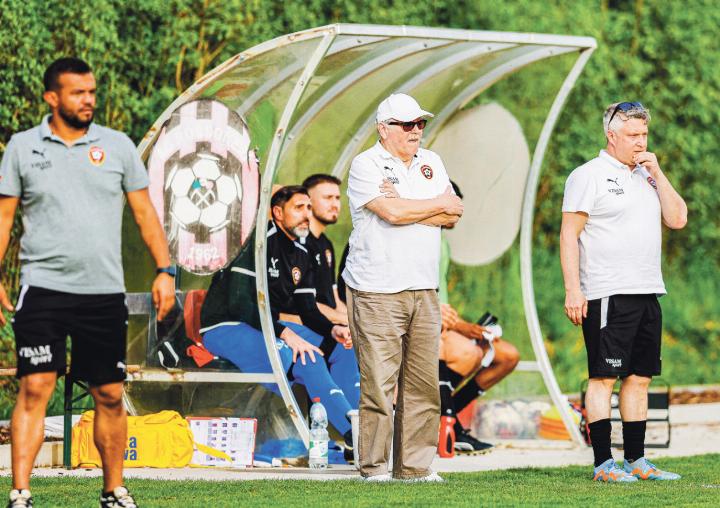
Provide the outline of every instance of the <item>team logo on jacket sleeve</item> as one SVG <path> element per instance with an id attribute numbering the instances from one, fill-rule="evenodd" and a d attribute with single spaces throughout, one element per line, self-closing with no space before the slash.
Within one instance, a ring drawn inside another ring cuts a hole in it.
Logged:
<path id="1" fill-rule="evenodd" d="M 301 278 L 301 270 L 297 267 L 293 267 L 291 272 L 292 276 L 293 283 L 296 285 L 300 282 Z"/>
<path id="2" fill-rule="evenodd" d="M 91 146 L 89 150 L 88 154 L 90 161 L 93 165 L 98 166 L 102 165 L 105 159 L 105 152 L 101 147 L 97 146 Z"/>
<path id="3" fill-rule="evenodd" d="M 331 267 L 332 265 L 332 253 L 330 249 L 326 249 L 325 251 L 325 255 L 328 267 Z"/>
<path id="4" fill-rule="evenodd" d="M 433 171 L 431 167 L 428 165 L 422 165 L 420 169 L 421 172 L 426 179 L 432 179 L 433 175 Z"/>

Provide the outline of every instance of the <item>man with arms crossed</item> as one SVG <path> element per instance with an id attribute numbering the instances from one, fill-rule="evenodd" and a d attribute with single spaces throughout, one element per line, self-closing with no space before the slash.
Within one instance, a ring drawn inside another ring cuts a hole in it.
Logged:
<path id="1" fill-rule="evenodd" d="M 409 480 L 443 481 L 429 469 L 437 448 L 439 418 L 438 357 L 441 323 L 438 293 L 441 226 L 457 222 L 463 211 L 461 200 L 453 194 L 447 173 L 438 155 L 420 147 L 420 139 L 429 113 L 423 110 L 413 98 L 404 94 L 393 94 L 379 104 L 376 117 L 379 140 L 373 147 L 355 157 L 351 165 L 348 188 L 353 227 L 347 264 L 342 275 L 348 287 L 348 304 L 350 328 L 358 357 L 361 377 L 359 455 L 361 476 L 372 481 L 387 481 L 389 452 L 394 440 L 393 478 Z M 392 183 L 401 197 L 387 197 L 381 189 L 384 181 Z M 396 384 L 398 388 L 395 417 L 393 422 L 393 397 Z"/>
<path id="2" fill-rule="evenodd" d="M 21 241 L 21 290 L 15 310 L 0 285 L 0 302 L 6 311 L 16 311 L 13 320 L 20 387 L 11 422 L 13 488 L 8 507 L 32 506 L 29 484 L 33 463 L 43 440 L 45 410 L 59 376 L 66 374 L 66 336 L 72 339 L 71 377 L 88 381 L 95 404 L 94 441 L 102 457 L 104 486 L 100 501 L 102 507 L 136 507 L 136 503 L 122 483 L 123 456 L 127 440 L 126 414 L 122 401 L 126 349 L 127 313 L 121 257 L 121 220 L 125 195 L 141 234 L 159 269 L 152 286 L 152 298 L 161 320 L 174 305 L 174 275 L 164 234 L 148 195 L 148 175 L 131 140 L 122 133 L 93 123 L 96 95 L 95 78 L 86 62 L 75 58 L 61 58 L 49 66 L 44 75 L 44 98 L 51 110 L 40 125 L 11 137 L 0 166 L 0 256 L 5 255 L 17 205 L 21 204 L 24 232 Z M 6 322 L 0 313 L 0 325 Z"/>
<path id="3" fill-rule="evenodd" d="M 661 222 L 671 229 L 682 229 L 687 221 L 687 207 L 661 170 L 655 154 L 647 151 L 649 113 L 638 101 L 611 104 L 605 111 L 603 121 L 608 145 L 597 157 L 574 170 L 566 182 L 560 240 L 561 260 L 566 292 L 565 312 L 574 325 L 582 325 L 588 357 L 589 381 L 586 397 L 590 436 L 595 458 L 594 481 L 627 482 L 640 479 L 667 480 L 680 479 L 679 475 L 658 469 L 644 457 L 644 443 L 647 417 L 648 389 L 652 377 L 661 373 L 661 310 L 657 297 L 666 293 L 661 271 Z M 610 447 L 610 398 L 617 377 L 622 379 L 620 410 L 623 422 L 624 463 L 621 469 L 613 460 Z"/>

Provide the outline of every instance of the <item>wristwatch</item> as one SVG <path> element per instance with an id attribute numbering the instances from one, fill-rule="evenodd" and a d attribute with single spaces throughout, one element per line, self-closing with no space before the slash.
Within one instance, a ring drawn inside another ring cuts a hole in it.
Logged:
<path id="1" fill-rule="evenodd" d="M 164 267 L 160 267 L 156 269 L 156 274 L 160 274 L 163 273 L 167 274 L 172 277 L 176 277 L 176 270 L 175 266 L 170 265 L 172 266 Z"/>

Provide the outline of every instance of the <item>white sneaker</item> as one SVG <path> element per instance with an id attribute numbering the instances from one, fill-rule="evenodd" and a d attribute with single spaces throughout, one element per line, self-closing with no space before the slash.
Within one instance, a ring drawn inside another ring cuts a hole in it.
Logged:
<path id="1" fill-rule="evenodd" d="M 441 483 L 446 482 L 440 475 L 435 472 L 431 472 L 430 474 L 424 477 L 417 478 L 405 480 L 408 482 L 412 482 L 413 483 L 418 482 Z"/>
<path id="2" fill-rule="evenodd" d="M 373 476 L 366 477 L 362 477 L 362 481 L 367 482 L 388 482 L 393 481 L 393 479 L 390 475 L 386 473 L 386 474 L 373 475 Z"/>
<path id="3" fill-rule="evenodd" d="M 8 508 L 33 508 L 33 499 L 31 494 L 29 490 L 25 489 L 19 490 L 14 489 L 10 492 L 9 497 Z"/>

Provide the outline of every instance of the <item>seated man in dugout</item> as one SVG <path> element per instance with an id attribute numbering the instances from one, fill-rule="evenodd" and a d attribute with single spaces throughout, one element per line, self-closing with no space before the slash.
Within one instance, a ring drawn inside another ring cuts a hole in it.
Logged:
<path id="1" fill-rule="evenodd" d="M 347 307 L 339 297 L 336 279 L 334 246 L 325 233 L 327 226 L 337 223 L 341 205 L 340 196 L 340 180 L 332 175 L 324 174 L 314 174 L 304 180 L 303 185 L 307 190 L 310 198 L 312 210 L 309 235 L 300 241 L 307 249 L 314 266 L 314 284 L 318 309 L 330 321 L 337 324 L 348 325 Z M 359 371 L 354 349 L 347 344 L 343 345 L 347 351 L 338 351 L 342 346 L 335 341 L 325 341 L 323 352 L 334 380 L 342 387 L 349 402 L 354 409 L 359 407 L 360 387 Z M 336 362 L 340 356 L 345 360 L 341 366 Z"/>
<path id="2" fill-rule="evenodd" d="M 303 243 L 308 249 L 310 255 L 315 261 L 318 268 L 316 273 L 315 282 L 317 293 L 316 298 L 320 311 L 331 321 L 344 324 L 348 323 L 347 307 L 344 301 L 340 296 L 338 290 L 338 281 L 336 275 L 336 260 L 334 246 L 325 233 L 327 227 L 337 222 L 341 208 L 340 190 L 341 180 L 331 175 L 318 173 L 312 175 L 304 180 L 302 185 L 307 189 L 311 201 L 312 213 L 310 220 L 310 233 Z"/>
<path id="3" fill-rule="evenodd" d="M 464 428 L 457 418 L 457 414 L 512 372 L 519 361 L 519 353 L 513 345 L 500 337 L 502 331 L 497 326 L 487 327 L 466 321 L 459 316 L 457 311 L 449 304 L 447 279 L 450 263 L 450 249 L 447 240 L 443 237 L 441 245 L 441 260 L 439 293 L 442 317 L 442 329 L 440 349 L 440 376 L 441 415 L 455 417 L 455 451 L 462 453 L 476 453 L 489 451 L 493 445 L 478 440 L 470 434 L 469 430 Z M 491 348 L 488 338 L 492 339 L 494 357 L 487 367 L 483 367 L 482 360 Z M 459 187 L 451 181 L 456 196 L 463 197 Z M 446 226 L 449 230 L 454 226 Z"/>
<path id="4" fill-rule="evenodd" d="M 302 186 L 288 186 L 276 191 L 271 202 L 272 220 L 269 225 L 267 235 L 267 261 L 269 296 L 276 346 L 289 380 L 304 385 L 311 398 L 319 397 L 327 411 L 330 422 L 343 437 L 347 447 L 352 447 L 352 435 L 348 411 L 358 408 L 349 404 L 344 390 L 352 390 L 360 377 L 342 376 L 348 386 L 335 382 L 329 368 L 358 372 L 349 331 L 346 326 L 332 323 L 319 312 L 315 298 L 311 261 L 306 249 L 297 240 L 309 233 L 310 199 Z M 245 373 L 268 373 L 272 371 L 261 329 L 257 301 L 253 242 L 252 239 L 230 266 L 214 275 L 201 312 L 201 330 L 204 345 L 212 354 L 229 360 Z M 321 358 L 330 341 L 339 342 L 343 347 L 334 348 L 327 364 Z M 267 385 L 273 392 L 279 393 L 276 385 Z"/>

